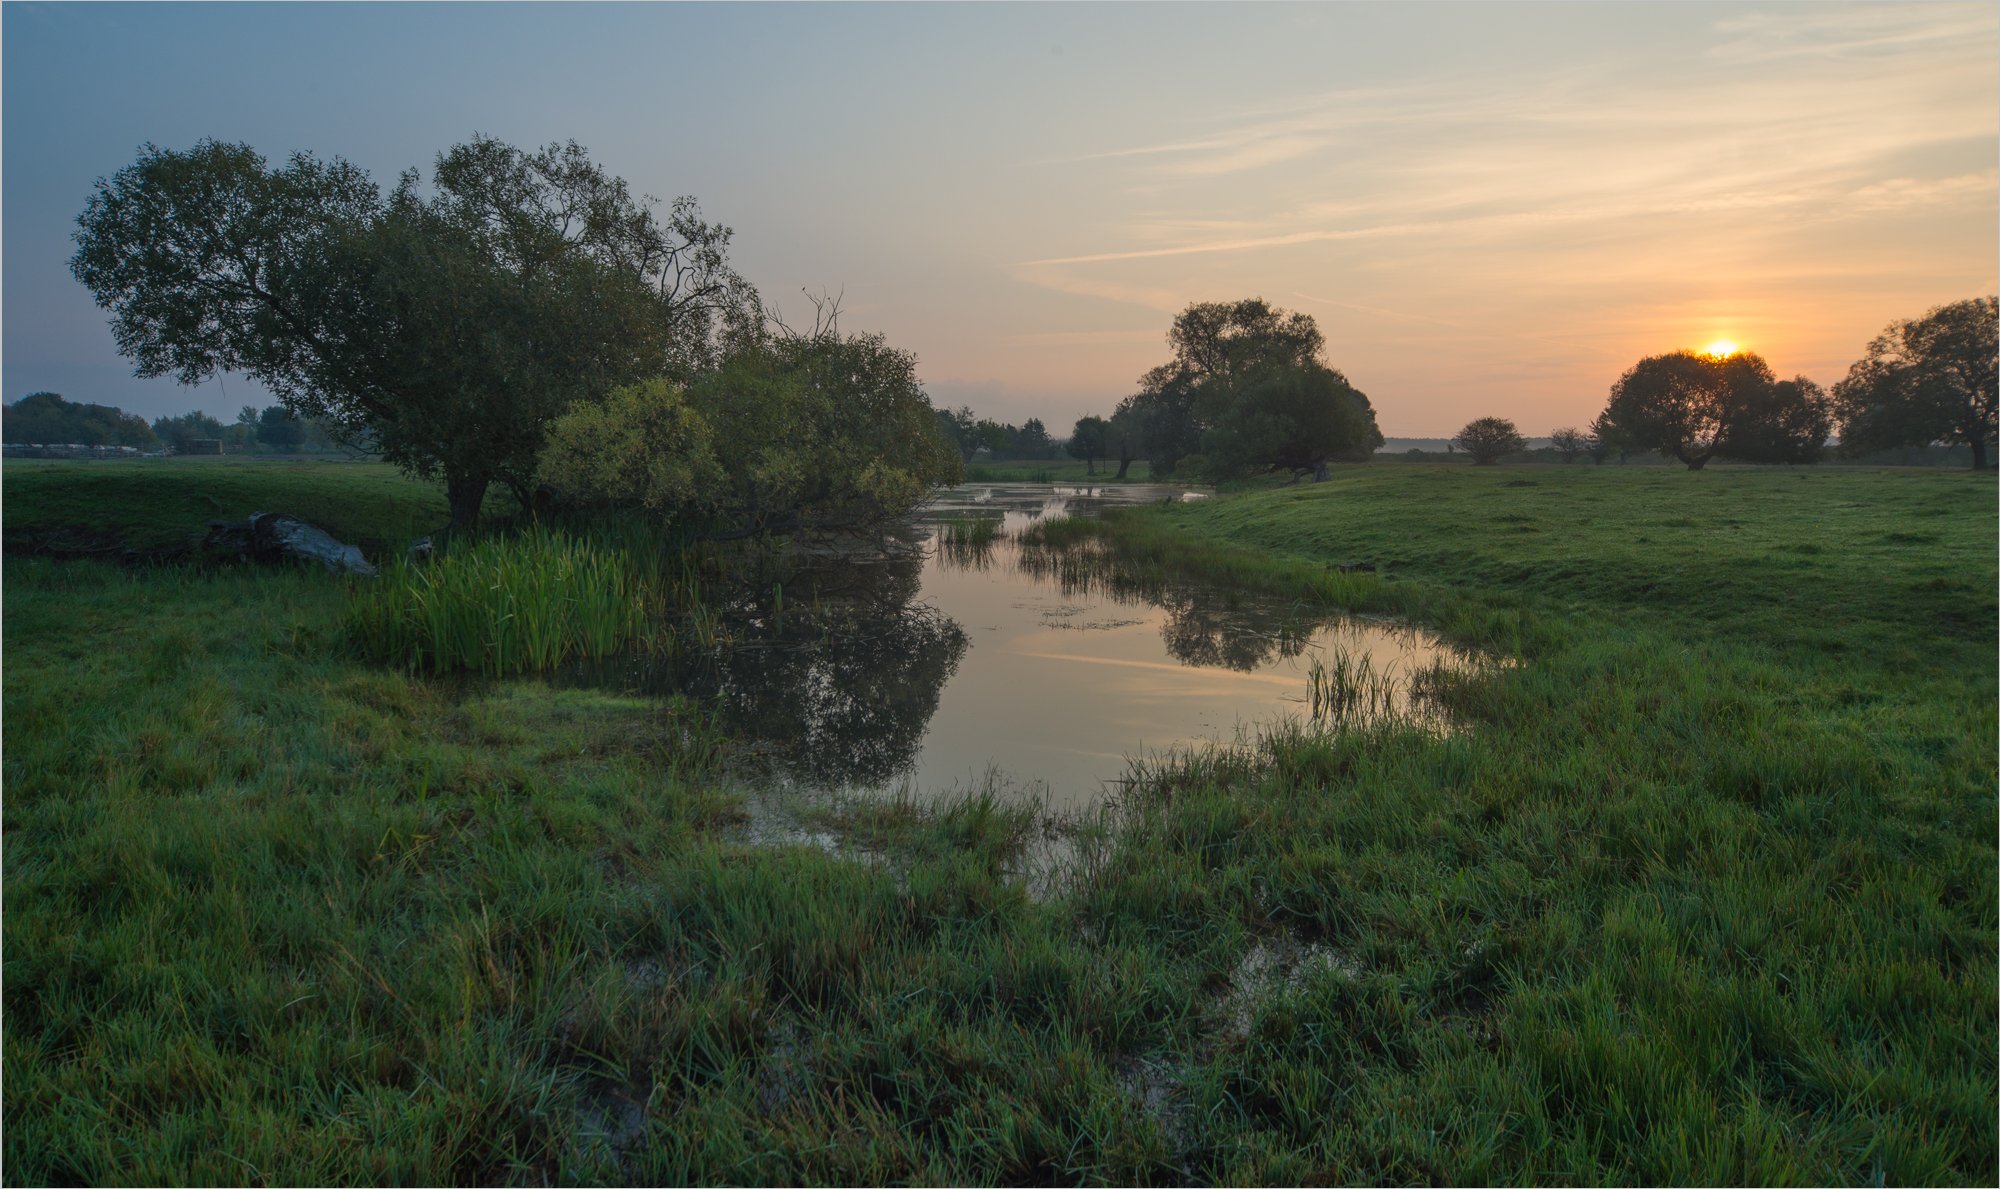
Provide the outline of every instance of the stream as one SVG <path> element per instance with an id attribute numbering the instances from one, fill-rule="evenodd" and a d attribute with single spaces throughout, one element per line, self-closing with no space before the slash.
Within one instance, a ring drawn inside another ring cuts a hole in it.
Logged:
<path id="1" fill-rule="evenodd" d="M 725 605 L 720 622 L 733 646 L 678 662 L 632 661 L 595 679 L 650 693 L 683 693 L 711 701 L 733 738 L 754 741 L 782 782 L 793 787 L 927 798 L 989 788 L 1004 798 L 1038 797 L 1058 811 L 1085 809 L 1121 787 L 1131 759 L 1214 742 L 1232 743 L 1282 719 L 1404 717 L 1446 726 L 1440 711 L 1420 696 L 1425 671 L 1470 663 L 1462 653 L 1407 625 L 1201 585 L 1123 580 L 1092 551 L 1023 547 L 1019 531 L 1043 517 L 1096 514 L 1108 507 L 1198 497 L 1157 485 L 1065 486 L 972 483 L 947 491 L 914 519 L 898 551 L 823 559 Z"/>

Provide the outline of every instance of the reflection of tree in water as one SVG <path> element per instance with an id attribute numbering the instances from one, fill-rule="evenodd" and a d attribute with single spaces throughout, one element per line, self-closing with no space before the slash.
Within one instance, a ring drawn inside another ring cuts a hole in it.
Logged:
<path id="1" fill-rule="evenodd" d="M 738 645 L 712 663 L 705 682 L 698 676 L 685 689 L 715 696 L 730 729 L 782 745 L 781 763 L 798 776 L 829 785 L 881 784 L 912 765 L 944 684 L 956 669 L 968 643 L 963 630 L 933 607 L 905 607 L 902 614 L 844 631 L 833 630 L 819 642 Z"/>
<path id="2" fill-rule="evenodd" d="M 1157 573 L 1121 560 L 1093 540 L 1062 547 L 1035 546 L 1022 549 L 1018 564 L 1030 576 L 1055 581 L 1067 597 L 1108 597 L 1120 604 L 1158 606 L 1168 614 L 1161 633 L 1169 654 L 1186 665 L 1253 671 L 1277 659 L 1300 656 L 1315 631 L 1341 617 L 1337 611 L 1296 606 L 1278 606 L 1215 587 L 1170 581 Z"/>
<path id="3" fill-rule="evenodd" d="M 1300 656 L 1315 630 L 1335 617 L 1329 613 L 1307 614 L 1301 609 L 1278 610 L 1241 603 L 1218 591 L 1184 588 L 1162 592 L 1161 605 L 1169 613 L 1161 632 L 1169 653 L 1186 665 L 1228 668 L 1245 672 L 1255 671 L 1274 660 Z"/>
<path id="4" fill-rule="evenodd" d="M 728 626 L 736 642 L 716 656 L 702 658 L 676 675 L 676 690 L 715 701 L 731 732 L 779 744 L 779 762 L 795 776 L 829 786 L 882 784 L 912 765 L 943 688 L 969 645 L 962 628 L 933 607 L 913 603 L 921 578 L 921 557 L 833 566 L 792 576 L 786 583 L 782 616 L 768 587 L 733 604 Z"/>

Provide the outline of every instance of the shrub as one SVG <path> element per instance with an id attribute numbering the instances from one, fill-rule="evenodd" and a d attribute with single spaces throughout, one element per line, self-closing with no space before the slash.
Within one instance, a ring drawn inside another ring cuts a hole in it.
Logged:
<path id="1" fill-rule="evenodd" d="M 1452 443 L 1471 457 L 1476 465 L 1492 465 L 1505 455 L 1523 450 L 1526 446 L 1525 440 L 1510 420 L 1494 417 L 1483 417 L 1470 422 L 1452 439 Z"/>

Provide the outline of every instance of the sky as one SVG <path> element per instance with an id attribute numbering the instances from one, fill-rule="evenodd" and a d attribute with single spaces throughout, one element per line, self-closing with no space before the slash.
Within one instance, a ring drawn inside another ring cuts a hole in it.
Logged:
<path id="1" fill-rule="evenodd" d="M 841 294 L 844 328 L 877 331 L 914 354 L 931 399 L 1014 423 L 1038 416 L 1060 437 L 1079 416 L 1107 413 L 1167 351 L 1167 326 L 1188 303 L 1258 296 L 1318 320 L 1330 362 L 1370 398 L 1389 436 L 1447 436 L 1476 416 L 1506 416 L 1531 435 L 1589 422 L 1620 373 L 1645 356 L 1726 338 L 1762 355 L 1778 373 L 1833 384 L 1888 323 L 1996 290 L 2000 200 L 2000 7 L 1975 4 L 742 4 L 148 5 L 0 4 L 0 396 L 51 390 L 155 417 L 198 407 L 224 419 L 269 397 L 241 375 L 190 387 L 133 377 L 90 294 L 67 273 L 71 233 L 95 181 L 130 163 L 144 142 L 182 149 L 205 137 L 248 143 L 276 163 L 298 150 L 352 161 L 384 184 L 478 132 L 525 147 L 573 138 L 642 193 L 696 196 L 706 217 L 733 227 L 732 262 L 783 313 L 808 311 L 804 292 Z"/>

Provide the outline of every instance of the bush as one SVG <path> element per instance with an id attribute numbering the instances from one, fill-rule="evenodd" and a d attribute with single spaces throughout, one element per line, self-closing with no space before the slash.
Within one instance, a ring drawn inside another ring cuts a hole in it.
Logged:
<path id="1" fill-rule="evenodd" d="M 1512 421 L 1495 417 L 1483 417 L 1470 422 L 1452 439 L 1452 443 L 1472 458 L 1476 465 L 1492 465 L 1505 455 L 1525 450 L 1526 442 Z"/>
<path id="2" fill-rule="evenodd" d="M 380 581 L 362 590 L 349 617 L 349 630 L 363 651 L 374 658 L 433 673 L 464 669 L 491 676 L 549 670 L 570 659 L 603 657 L 628 646 L 644 631 L 646 590 L 625 554 L 604 549 L 537 527 L 517 537 L 486 539 L 423 563 L 402 562 L 387 568 Z"/>

